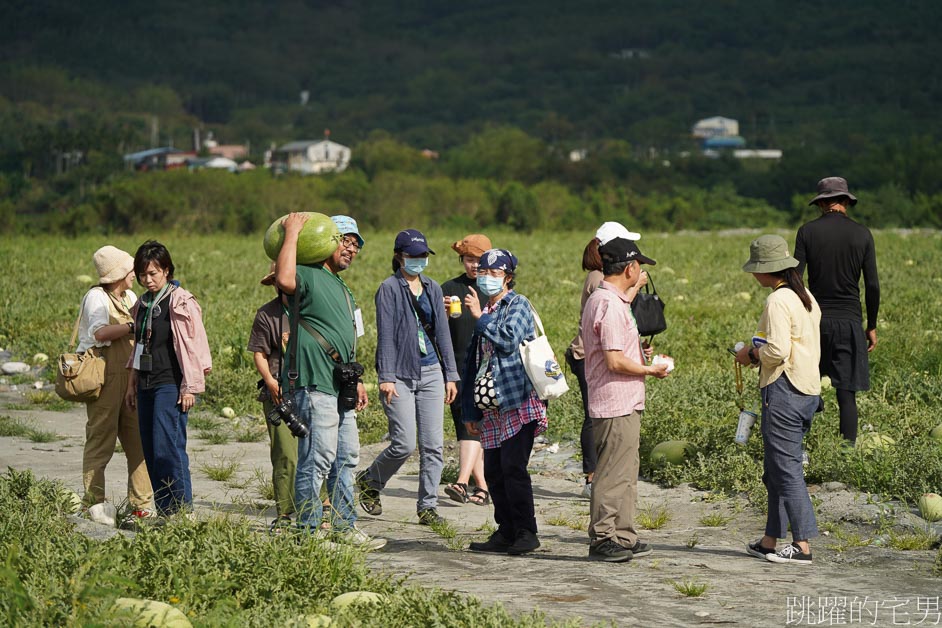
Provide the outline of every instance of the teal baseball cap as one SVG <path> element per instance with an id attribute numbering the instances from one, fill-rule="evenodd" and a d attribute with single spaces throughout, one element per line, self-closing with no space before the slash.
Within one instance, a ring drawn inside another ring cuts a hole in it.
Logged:
<path id="1" fill-rule="evenodd" d="M 331 216 L 331 220 L 335 223 L 341 235 L 346 235 L 351 234 L 355 235 L 361 249 L 364 245 L 364 240 L 358 229 L 357 222 L 351 217 L 343 215 Z"/>

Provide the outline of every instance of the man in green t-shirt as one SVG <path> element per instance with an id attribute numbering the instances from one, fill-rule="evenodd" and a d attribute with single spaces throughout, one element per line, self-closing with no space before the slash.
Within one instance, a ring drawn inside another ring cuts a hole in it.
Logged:
<path id="1" fill-rule="evenodd" d="M 336 362 L 323 345 L 330 345 L 342 363 L 355 362 L 356 339 L 362 334 L 362 319 L 352 294 L 338 274 L 350 266 L 363 244 L 354 220 L 344 216 L 333 217 L 343 236 L 341 243 L 330 257 L 320 263 L 308 265 L 296 263 L 297 238 L 308 217 L 301 213 L 292 213 L 284 220 L 285 238 L 277 259 L 276 284 L 289 298 L 289 314 L 298 302 L 297 363 L 292 365 L 290 355 L 286 357 L 282 385 L 287 388 L 287 372 L 297 369 L 298 375 L 293 396 L 297 417 L 309 430 L 309 436 L 298 440 L 298 463 L 295 482 L 295 497 L 298 509 L 297 524 L 303 531 L 317 535 L 327 534 L 319 527 L 324 510 L 318 495 L 325 480 L 331 502 L 331 525 L 335 538 L 371 549 L 378 549 L 386 544 L 385 539 L 371 538 L 356 527 L 356 514 L 353 502 L 353 471 L 358 463 L 359 445 L 355 411 L 366 407 L 368 399 L 363 382 L 357 382 L 355 408 L 344 407 L 339 397 L 340 383 L 335 374 Z"/>

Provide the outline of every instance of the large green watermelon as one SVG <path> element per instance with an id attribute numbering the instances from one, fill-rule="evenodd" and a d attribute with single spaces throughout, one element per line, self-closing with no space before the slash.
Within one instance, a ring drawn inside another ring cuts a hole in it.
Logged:
<path id="1" fill-rule="evenodd" d="M 655 446 L 651 452 L 649 458 L 651 464 L 656 466 L 664 464 L 673 465 L 680 465 L 689 457 L 695 456 L 697 452 L 696 446 L 686 441 L 680 440 L 671 440 L 662 442 Z"/>
<path id="2" fill-rule="evenodd" d="M 341 236 L 338 229 L 332 220 L 326 215 L 314 212 L 302 212 L 310 218 L 304 225 L 299 235 L 297 247 L 297 264 L 310 264 L 320 262 L 331 256 L 340 244 Z M 274 221 L 267 230 L 264 237 L 264 249 L 267 256 L 272 260 L 276 259 L 283 243 L 285 231 L 282 223 L 286 216 L 282 216 Z"/>

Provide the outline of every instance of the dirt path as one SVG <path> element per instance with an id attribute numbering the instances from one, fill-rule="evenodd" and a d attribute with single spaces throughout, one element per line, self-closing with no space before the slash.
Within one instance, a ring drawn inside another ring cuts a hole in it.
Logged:
<path id="1" fill-rule="evenodd" d="M 450 541 L 415 522 L 416 460 L 414 456 L 383 493 L 384 514 L 379 518 L 361 514 L 360 526 L 369 533 L 390 539 L 385 550 L 368 555 L 370 565 L 421 584 L 471 594 L 490 602 L 501 602 L 514 611 L 540 610 L 554 618 L 580 617 L 584 626 L 600 622 L 623 626 L 684 626 L 714 624 L 749 626 L 817 625 L 942 625 L 939 600 L 942 579 L 931 574 L 936 551 L 903 552 L 874 546 L 840 549 L 836 534 L 815 541 L 813 567 L 771 564 L 748 556 L 743 547 L 761 533 L 763 517 L 738 500 L 707 501 L 705 493 L 686 487 L 667 489 L 641 482 L 640 505 L 668 511 L 670 519 L 662 528 L 643 532 L 643 539 L 655 547 L 654 554 L 622 565 L 588 562 L 586 531 L 588 501 L 578 496 L 581 487 L 571 444 L 554 453 L 543 445 L 531 461 L 542 547 L 532 555 L 521 557 L 479 555 L 455 549 L 486 535 L 480 530 L 492 516 L 491 508 L 457 504 L 442 496 L 439 511 L 457 528 L 457 537 Z M 265 523 L 271 518 L 270 503 L 260 498 L 259 486 L 270 471 L 267 442 L 211 444 L 196 438 L 192 429 L 189 448 L 197 512 L 236 512 Z M 29 420 L 39 427 L 66 437 L 53 443 L 33 443 L 23 438 L 0 437 L 0 467 L 30 468 L 39 476 L 57 478 L 78 491 L 81 486 L 81 459 L 84 434 L 84 409 L 78 406 L 67 412 L 24 410 L 21 391 L 0 393 L 0 414 Z M 888 510 L 838 486 L 811 487 L 820 501 L 819 522 L 832 521 L 868 539 L 873 529 L 865 524 Z M 107 492 L 120 503 L 127 471 L 120 452 L 109 465 Z M 212 481 L 204 472 L 205 465 L 237 461 L 239 469 L 228 482 Z M 708 587 L 702 597 L 686 597 L 677 591 L 674 583 L 702 583 Z M 711 512 L 730 518 L 722 527 L 706 527 L 699 522 Z M 359 468 L 364 468 L 384 445 L 363 447 Z M 897 512 L 898 530 L 920 521 L 907 511 Z M 456 463 L 457 451 L 452 442 L 445 463 Z"/>

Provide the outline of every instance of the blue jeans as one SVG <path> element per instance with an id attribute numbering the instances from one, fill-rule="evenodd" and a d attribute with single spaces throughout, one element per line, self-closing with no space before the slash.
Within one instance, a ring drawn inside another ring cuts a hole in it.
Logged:
<path id="1" fill-rule="evenodd" d="M 295 499 L 298 509 L 297 522 L 299 527 L 311 532 L 317 530 L 323 516 L 323 508 L 320 498 L 321 487 L 325 481 L 332 506 L 330 517 L 333 529 L 342 530 L 353 526 L 357 522 L 353 499 L 354 481 L 353 472 L 359 461 L 359 442 L 355 411 L 340 411 L 337 397 L 307 387 L 295 391 L 293 397 L 300 421 L 311 431 L 306 438 L 298 439 L 298 462 L 295 481 Z"/>
<path id="2" fill-rule="evenodd" d="M 804 479 L 802 465 L 802 438 L 811 426 L 813 415 L 819 404 L 819 396 L 804 394 L 794 388 L 784 373 L 778 379 L 761 390 L 762 408 L 762 422 L 761 429 L 764 447 L 764 469 L 763 480 L 768 492 L 768 513 L 765 534 L 775 538 L 785 538 L 790 523 L 794 541 L 807 540 L 818 535 L 814 511 Z"/>
<path id="3" fill-rule="evenodd" d="M 154 502 L 158 513 L 165 515 L 192 508 L 192 488 L 188 456 L 186 451 L 188 414 L 178 406 L 179 388 L 175 385 L 164 385 L 149 389 L 138 389 L 138 415 L 142 447 L 154 494 Z"/>

